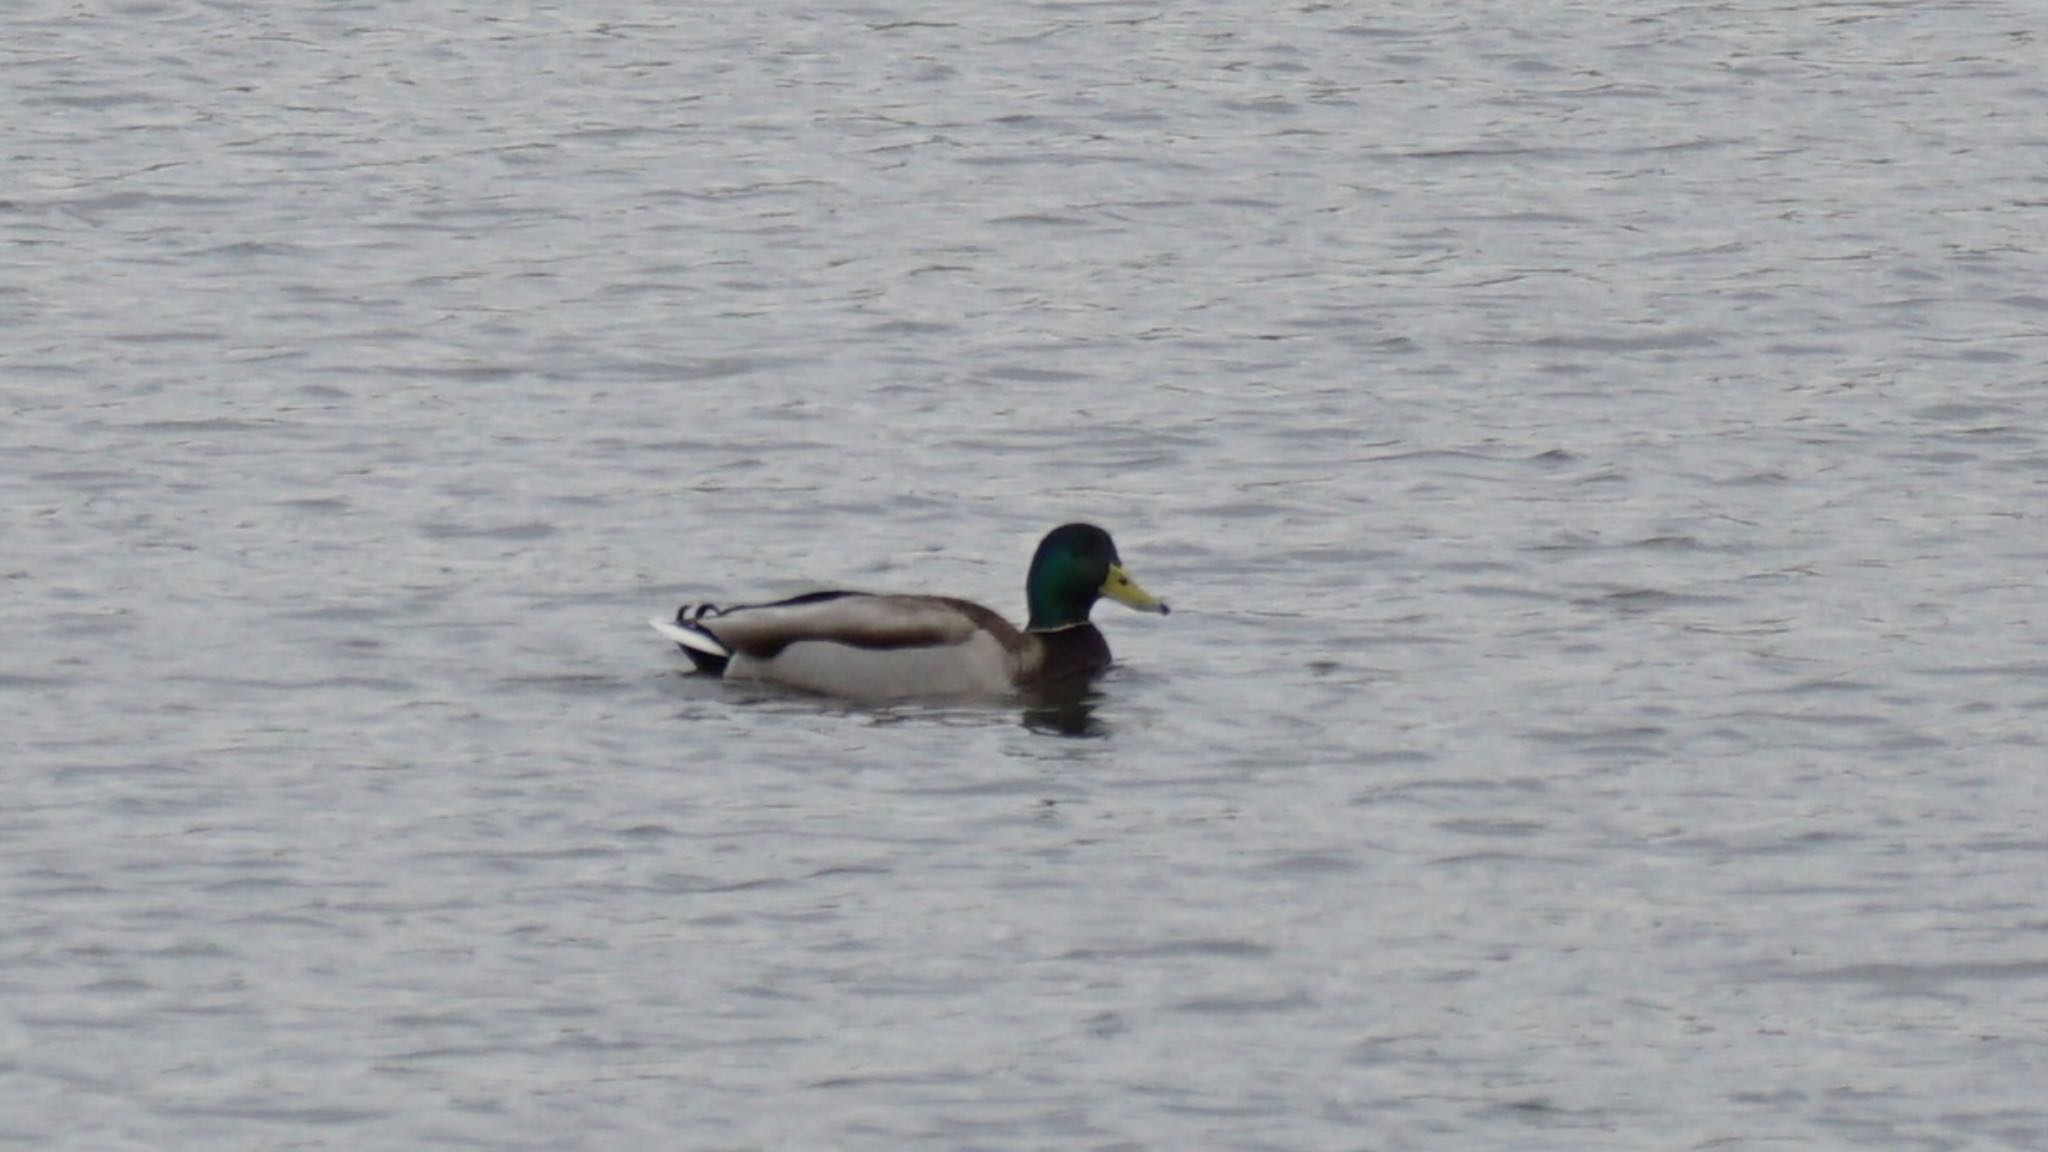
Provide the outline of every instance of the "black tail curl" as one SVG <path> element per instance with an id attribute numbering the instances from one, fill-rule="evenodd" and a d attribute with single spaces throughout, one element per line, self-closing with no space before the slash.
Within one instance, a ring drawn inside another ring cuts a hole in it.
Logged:
<path id="1" fill-rule="evenodd" d="M 706 633 L 715 641 L 716 636 L 700 625 L 703 620 L 723 615 L 725 611 L 710 603 L 681 605 L 675 616 L 675 623 L 679 626 Z M 697 671 L 714 675 L 723 675 L 729 663 L 729 656 L 705 652 L 679 642 L 678 647 L 688 656 Z"/>

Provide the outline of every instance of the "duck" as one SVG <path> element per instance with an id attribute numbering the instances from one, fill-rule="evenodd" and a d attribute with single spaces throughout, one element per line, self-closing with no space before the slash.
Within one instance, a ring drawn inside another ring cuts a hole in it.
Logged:
<path id="1" fill-rule="evenodd" d="M 1038 544 L 1025 579 L 1028 620 L 1021 630 L 990 608 L 959 597 L 832 590 L 811 592 L 775 602 L 724 607 L 684 604 L 673 617 L 651 619 L 652 629 L 676 643 L 699 672 L 734 681 L 760 681 L 826 696 L 871 700 L 923 697 L 987 697 L 1086 682 L 1110 666 L 1110 646 L 1089 618 L 1093 606 L 1105 598 L 1142 612 L 1167 615 L 1170 606 L 1141 587 L 1125 569 L 1110 533 L 1092 524 L 1070 523 L 1050 530 Z"/>

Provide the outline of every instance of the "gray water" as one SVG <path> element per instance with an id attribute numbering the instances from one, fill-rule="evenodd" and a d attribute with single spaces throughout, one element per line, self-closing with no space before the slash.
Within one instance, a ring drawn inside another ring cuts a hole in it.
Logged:
<path id="1" fill-rule="evenodd" d="M 2048 1145 L 2048 656 L 2041 499 L 2048 483 L 2048 105 L 2038 8 L 2021 4 L 596 4 L 25 3 L 0 14 L 0 718 L 0 1146 L 30 1149 L 2038 1149 Z M 1042 530 L 1073 517 L 1104 523 L 1172 618 L 1098 612 L 1121 663 L 1086 708 L 847 707 L 700 680 L 642 621 L 684 600 L 759 597 L 833 584 L 965 594 L 1020 615 L 1022 566 Z"/>

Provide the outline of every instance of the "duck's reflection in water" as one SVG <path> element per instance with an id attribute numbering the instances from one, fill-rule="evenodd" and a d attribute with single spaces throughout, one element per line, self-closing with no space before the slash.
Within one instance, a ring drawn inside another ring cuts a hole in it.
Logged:
<path id="1" fill-rule="evenodd" d="M 1107 735 L 1107 729 L 1096 717 L 1095 708 L 1101 696 L 1085 679 L 1037 688 L 1024 695 L 1021 722 L 1028 730 L 1044 734 L 1071 737 L 1101 737 Z"/>

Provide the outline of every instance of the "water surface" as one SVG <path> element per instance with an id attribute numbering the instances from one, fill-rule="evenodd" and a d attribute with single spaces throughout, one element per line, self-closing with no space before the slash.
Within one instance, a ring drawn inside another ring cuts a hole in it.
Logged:
<path id="1" fill-rule="evenodd" d="M 0 680 L 10 801 L 0 813 L 0 1144 L 38 1149 L 201 1148 L 2040 1148 L 2048 998 L 2042 610 L 2048 103 L 2022 5 L 1234 5 L 608 6 L 516 13 L 455 3 L 284 10 L 169 0 L 98 11 L 31 1 L 1 14 L 0 373 Z M 1099 615 L 1122 664 L 1084 707 L 847 707 L 700 681 L 640 621 L 685 599 L 741 599 L 835 584 L 961 593 L 1021 615 L 1021 571 L 1040 532 L 1072 517 L 1102 522 L 1174 616 Z"/>

